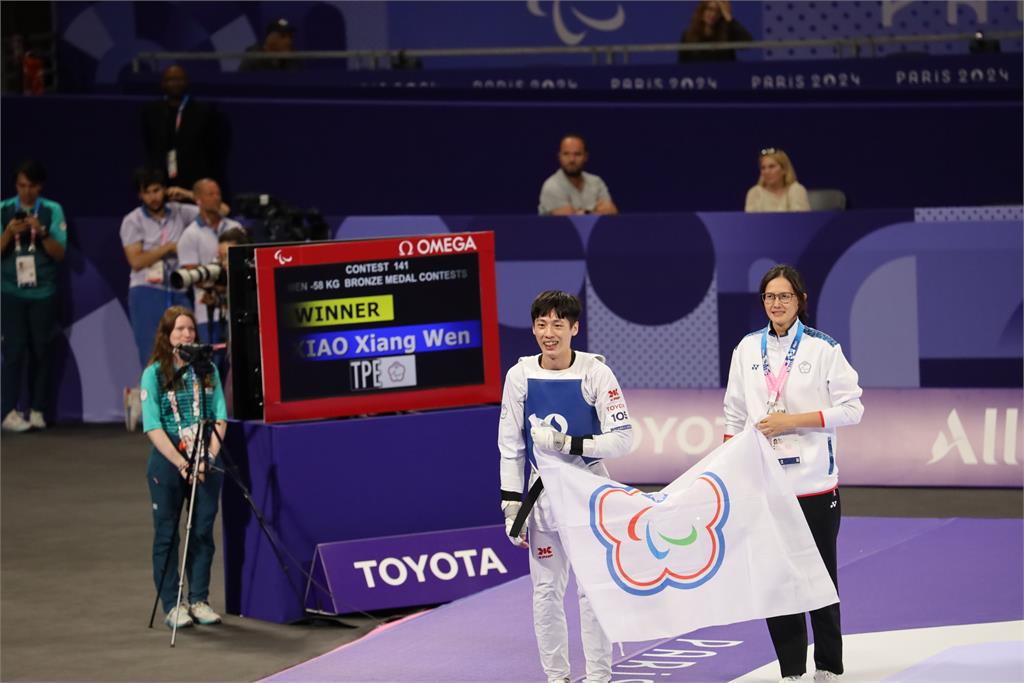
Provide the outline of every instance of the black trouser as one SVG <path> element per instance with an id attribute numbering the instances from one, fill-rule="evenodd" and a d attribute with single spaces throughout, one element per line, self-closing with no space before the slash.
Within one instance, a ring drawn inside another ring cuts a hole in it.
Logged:
<path id="1" fill-rule="evenodd" d="M 841 517 L 841 506 L 839 492 L 838 488 L 832 492 L 798 499 L 816 545 L 828 572 L 838 592 L 837 569 L 837 541 Z M 805 613 L 768 618 L 767 624 L 780 665 L 782 677 L 803 675 L 806 671 L 806 664 L 808 640 Z M 814 637 L 814 661 L 817 669 L 843 674 L 842 643 L 839 602 L 810 612 L 811 624 Z"/>
<path id="2" fill-rule="evenodd" d="M 57 321 L 59 309 L 56 295 L 38 299 L 23 298 L 5 292 L 2 296 L 2 350 L 2 398 L 0 402 L 0 417 L 6 417 L 10 410 L 17 408 L 26 360 L 29 359 L 29 408 L 44 414 L 48 407 L 52 359 L 52 345 L 57 333 Z"/>

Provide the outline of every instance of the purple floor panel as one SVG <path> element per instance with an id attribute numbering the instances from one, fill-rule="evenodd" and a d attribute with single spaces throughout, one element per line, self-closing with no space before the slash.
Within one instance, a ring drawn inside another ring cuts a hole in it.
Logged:
<path id="1" fill-rule="evenodd" d="M 843 602 L 843 631 L 853 633 L 1021 619 L 1024 594 L 1022 559 L 1022 522 L 1018 519 L 949 519 L 882 552 L 846 562 L 840 574 L 840 597 Z M 848 547 L 862 542 L 870 543 L 869 537 L 889 535 L 892 519 L 855 518 L 842 523 L 853 528 L 840 541 Z M 895 530 L 915 520 L 896 520 Z"/>
<path id="2" fill-rule="evenodd" d="M 378 634 L 371 634 L 338 650 L 265 679 L 277 683 L 288 681 L 349 681 L 370 682 L 423 681 L 455 681 L 504 682 L 545 679 L 538 659 L 532 624 L 531 585 L 528 575 L 441 607 Z M 579 642 L 579 619 L 574 584 L 570 583 L 567 593 L 567 614 L 573 670 L 583 670 L 582 648 Z M 635 644 L 627 652 L 638 652 L 642 646 Z"/>
<path id="3" fill-rule="evenodd" d="M 1021 520 L 846 518 L 840 533 L 840 593 L 843 604 L 844 633 L 859 633 L 958 624 L 1024 619 L 1024 525 Z M 529 576 L 457 601 L 264 680 L 275 683 L 319 681 L 473 681 L 477 683 L 543 681 L 532 628 Z M 775 657 L 764 622 L 756 621 L 704 629 L 669 641 L 624 644 L 622 654 L 616 644 L 612 681 L 728 681 L 772 661 Z M 574 682 L 584 674 L 574 588 L 570 586 L 567 603 Z M 902 682 L 926 680 L 910 669 Z M 1000 679 L 971 677 L 979 681 Z"/>
<path id="4" fill-rule="evenodd" d="M 1024 645 L 1019 641 L 1005 641 L 954 647 L 886 679 L 881 683 L 962 683 L 967 680 L 976 683 L 995 683 L 1018 682 L 1024 680 Z"/>

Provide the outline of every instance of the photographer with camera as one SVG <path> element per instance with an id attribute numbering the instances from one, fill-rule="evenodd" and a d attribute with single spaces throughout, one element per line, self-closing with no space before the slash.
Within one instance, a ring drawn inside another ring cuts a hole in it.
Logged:
<path id="1" fill-rule="evenodd" d="M 154 529 L 152 567 L 155 586 L 165 612 L 165 624 L 172 628 L 221 623 L 221 618 L 208 604 L 211 567 L 215 550 L 213 525 L 218 509 L 222 473 L 215 468 L 226 428 L 227 413 L 219 374 L 210 361 L 210 347 L 196 344 L 195 320 L 190 309 L 174 306 L 163 312 L 157 328 L 150 361 L 141 378 L 143 430 L 152 444 L 147 465 L 147 479 L 151 498 Z M 198 477 L 186 552 L 185 572 L 188 583 L 187 601 L 178 602 L 180 575 L 178 567 L 180 514 L 190 494 L 194 476 Z"/>
<path id="2" fill-rule="evenodd" d="M 57 333 L 58 303 L 57 291 L 58 265 L 64 258 L 67 241 L 67 228 L 62 207 L 58 203 L 40 196 L 47 172 L 39 162 L 27 161 L 19 166 L 15 174 L 16 195 L 0 203 L 0 224 L 4 225 L 0 244 L 0 291 L 2 310 L 2 388 L 0 392 L 2 428 L 7 431 L 19 432 L 46 427 L 44 416 L 47 408 L 51 366 L 51 345 Z M 26 353 L 32 357 L 29 368 L 30 412 L 27 421 L 17 408 Z"/>
<path id="3" fill-rule="evenodd" d="M 123 218 L 120 235 L 126 258 L 131 268 L 128 299 L 129 315 L 140 360 L 140 367 L 145 367 L 153 340 L 152 335 L 164 310 L 173 305 L 191 306 L 187 294 L 173 291 L 169 286 L 169 275 L 177 266 L 177 243 L 187 225 L 193 221 L 199 212 L 198 207 L 173 200 L 191 197 L 192 193 L 178 188 L 167 188 L 164 172 L 159 169 L 142 168 L 135 171 L 135 184 L 141 204 Z"/>
<path id="4" fill-rule="evenodd" d="M 193 285 L 195 315 L 197 323 L 198 341 L 210 344 L 218 344 L 225 341 L 223 326 L 226 303 L 226 271 L 219 256 L 218 237 L 228 230 L 244 230 L 240 223 L 221 215 L 222 200 L 219 185 L 212 179 L 206 178 L 195 182 L 193 193 L 200 214 L 187 226 L 178 242 L 177 251 L 181 269 L 172 274 L 171 286 L 178 289 Z"/>

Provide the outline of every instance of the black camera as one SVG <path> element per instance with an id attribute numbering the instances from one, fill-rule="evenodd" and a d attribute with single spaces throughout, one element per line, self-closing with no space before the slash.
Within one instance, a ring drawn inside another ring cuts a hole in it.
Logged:
<path id="1" fill-rule="evenodd" d="M 328 238 L 328 226 L 317 209 L 297 209 L 267 194 L 240 194 L 233 197 L 232 207 L 234 212 L 254 221 L 248 228 L 252 242 L 294 242 L 323 240 Z"/>
<path id="2" fill-rule="evenodd" d="M 193 286 L 208 287 L 218 285 L 227 285 L 227 270 L 218 262 L 212 262 L 195 268 L 181 268 L 172 272 L 170 276 L 170 284 L 173 289 L 183 291 Z"/>
<path id="3" fill-rule="evenodd" d="M 203 344 L 189 343 L 187 344 L 180 344 L 175 347 L 179 357 L 184 361 L 190 363 L 194 363 L 206 360 L 211 360 L 214 352 L 214 347 L 209 344 Z"/>
<path id="4" fill-rule="evenodd" d="M 19 209 L 13 214 L 13 219 L 18 220 L 23 220 L 27 218 L 27 212 L 23 210 Z"/>
<path id="5" fill-rule="evenodd" d="M 188 344 L 180 344 L 174 347 L 180 359 L 186 363 L 191 365 L 200 376 L 210 375 L 213 371 L 214 365 L 214 347 L 209 344 L 203 344 L 192 343 Z"/>

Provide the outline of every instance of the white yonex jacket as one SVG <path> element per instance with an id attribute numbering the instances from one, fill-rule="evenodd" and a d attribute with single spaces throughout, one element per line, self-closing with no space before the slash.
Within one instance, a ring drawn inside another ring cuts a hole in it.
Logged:
<path id="1" fill-rule="evenodd" d="M 819 412 L 821 427 L 796 429 L 796 440 L 799 462 L 785 465 L 784 470 L 796 494 L 800 496 L 829 492 L 838 485 L 838 453 L 836 427 L 859 424 L 863 413 L 858 375 L 845 358 L 838 342 L 822 332 L 806 326 L 779 401 L 787 413 Z M 724 404 L 727 437 L 736 434 L 760 421 L 768 412 L 769 391 L 762 367 L 761 342 L 766 333 L 766 348 L 771 372 L 779 373 L 799 327 L 795 324 L 780 338 L 768 327 L 749 334 L 742 339 L 733 352 Z"/>

